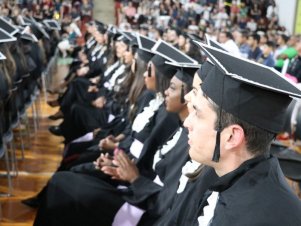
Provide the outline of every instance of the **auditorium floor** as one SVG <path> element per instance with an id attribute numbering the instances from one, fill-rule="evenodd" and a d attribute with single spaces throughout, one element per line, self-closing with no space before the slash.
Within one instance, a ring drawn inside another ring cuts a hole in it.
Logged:
<path id="1" fill-rule="evenodd" d="M 18 172 L 18 176 L 13 178 L 13 189 L 12 196 L 7 198 L 3 197 L 0 198 L 1 210 L 1 221 L 0 225 L 7 226 L 27 226 L 32 225 L 36 210 L 22 204 L 20 200 L 33 196 L 43 187 L 49 178 L 56 169 L 60 161 L 63 147 L 61 143 L 63 138 L 52 136 L 48 131 L 48 126 L 52 124 L 57 124 L 57 122 L 53 123 L 46 117 L 49 115 L 55 113 L 56 109 L 49 107 L 46 103 L 44 97 L 41 97 L 41 109 L 40 126 L 35 134 L 32 127 L 30 139 L 31 146 L 25 148 L 25 156 L 24 160 L 17 160 Z M 7 181 L 5 177 L 1 177 L 0 182 L 0 192 L 2 193 L 7 191 Z M 4 170 L 4 160 L 1 160 L 0 165 L 0 169 Z M 17 154 L 20 158 L 21 153 L 20 147 L 17 147 Z M 31 118 L 31 112 L 29 108 L 28 112 L 30 120 Z M 30 121 L 30 125 L 33 126 L 32 119 Z M 16 146 L 20 143 L 17 139 Z"/>

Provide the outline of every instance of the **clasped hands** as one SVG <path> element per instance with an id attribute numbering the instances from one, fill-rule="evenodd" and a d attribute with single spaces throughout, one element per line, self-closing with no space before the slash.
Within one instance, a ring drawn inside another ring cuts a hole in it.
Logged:
<path id="1" fill-rule="evenodd" d="M 99 158 L 94 162 L 95 167 L 100 170 L 104 173 L 111 176 L 112 179 L 125 181 L 131 183 L 133 183 L 139 176 L 139 171 L 133 160 L 130 159 L 123 151 L 119 149 L 115 149 L 114 153 L 114 157 L 109 156 L 109 154 L 101 154 Z"/>

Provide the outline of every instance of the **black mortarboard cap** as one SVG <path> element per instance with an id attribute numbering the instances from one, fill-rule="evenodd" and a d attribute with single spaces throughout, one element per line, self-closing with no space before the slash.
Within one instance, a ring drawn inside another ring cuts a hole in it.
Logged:
<path id="1" fill-rule="evenodd" d="M 27 25 L 28 26 L 32 24 L 33 23 L 35 22 L 30 19 L 31 18 L 21 16 L 20 19 L 21 25 Z"/>
<path id="2" fill-rule="evenodd" d="M 156 54 L 151 60 L 155 66 L 157 70 L 158 70 L 166 76 L 170 78 L 174 76 L 177 71 L 176 72 L 176 67 L 173 66 L 169 64 L 165 64 L 165 61 L 169 61 L 172 63 L 193 64 L 197 64 L 197 62 L 193 59 L 188 56 L 184 53 L 177 49 L 173 46 L 169 44 L 162 40 L 158 40 L 152 49 L 152 52 Z"/>
<path id="3" fill-rule="evenodd" d="M 130 39 L 130 45 L 133 46 L 138 46 L 137 39 L 137 35 L 135 33 L 128 31 L 123 31 L 123 33 L 127 35 Z"/>
<path id="4" fill-rule="evenodd" d="M 48 34 L 43 27 L 43 25 L 41 23 L 37 22 L 33 22 L 30 26 L 32 33 L 38 38 L 36 39 L 41 39 L 43 36 L 47 38 L 48 39 L 50 38 Z"/>
<path id="5" fill-rule="evenodd" d="M 53 19 L 46 19 L 44 20 L 43 21 L 43 25 L 44 23 L 46 27 L 50 30 L 61 30 L 61 27 L 59 23 L 57 23 L 59 22 Z"/>
<path id="6" fill-rule="evenodd" d="M 222 109 L 240 119 L 252 125 L 272 133 L 279 133 L 282 129 L 285 118 L 286 110 L 292 99 L 291 96 L 297 97 L 301 98 L 301 91 L 294 85 L 281 76 L 281 74 L 274 69 L 248 60 L 233 56 L 229 53 L 220 50 L 201 43 L 198 43 L 206 54 L 215 65 L 203 82 L 201 87 L 204 93 L 218 105 Z M 218 157 L 212 160 L 218 161 Z"/>
<path id="7" fill-rule="evenodd" d="M 170 44 L 162 40 L 158 40 L 154 47 L 152 49 L 153 52 L 159 55 L 172 62 L 184 63 L 193 64 L 197 64 L 197 61 L 193 59 L 176 48 Z"/>
<path id="8" fill-rule="evenodd" d="M 0 28 L 1 28 L 9 33 L 9 34 L 14 35 L 20 30 L 16 27 L 16 26 L 12 24 L 2 17 L 0 17 Z"/>
<path id="9" fill-rule="evenodd" d="M 38 42 L 38 39 L 34 36 L 36 35 L 29 33 L 24 33 L 26 32 L 20 34 L 22 35 L 20 37 L 21 39 L 33 42 Z"/>
<path id="10" fill-rule="evenodd" d="M 221 50 L 224 51 L 228 52 L 221 44 L 213 39 L 207 34 L 205 34 L 206 40 L 206 42 L 208 45 Z"/>
<path id="11" fill-rule="evenodd" d="M 151 51 L 151 50 L 156 43 L 156 41 L 145 36 L 138 34 L 137 33 L 137 38 L 138 46 L 139 48 L 137 52 L 139 57 L 145 62 L 148 63 L 154 55 Z"/>
<path id="12" fill-rule="evenodd" d="M 193 79 L 195 72 L 202 66 L 199 64 L 187 63 L 169 62 L 164 62 L 167 64 L 172 65 L 176 67 L 177 67 L 177 71 L 175 75 L 173 76 L 175 76 L 184 83 L 190 86 L 192 85 Z"/>
<path id="13" fill-rule="evenodd" d="M 95 24 L 97 29 L 100 33 L 105 34 L 107 32 L 108 26 L 105 24 L 97 20 L 95 20 Z"/>
<path id="14" fill-rule="evenodd" d="M 197 72 L 201 80 L 203 81 L 205 78 L 210 72 L 210 71 L 214 66 L 213 62 L 209 60 L 211 59 L 209 58 L 207 58 L 205 62 L 204 62 L 202 66 Z M 205 34 L 207 45 L 212 46 L 221 50 L 227 52 L 219 43 L 215 41 L 207 34 Z M 199 46 L 197 43 L 198 42 L 202 40 L 198 36 L 194 34 L 190 34 L 193 39 L 193 43 Z"/>
<path id="15" fill-rule="evenodd" d="M 15 41 L 18 40 L 13 36 L 11 35 L 7 32 L 1 28 L 0 29 L 0 43 L 3 43 Z"/>
<path id="16" fill-rule="evenodd" d="M 120 35 L 121 34 L 117 39 L 119 41 L 121 41 L 127 44 L 128 45 L 132 44 L 131 43 L 135 38 L 131 33 L 119 30 Z"/>

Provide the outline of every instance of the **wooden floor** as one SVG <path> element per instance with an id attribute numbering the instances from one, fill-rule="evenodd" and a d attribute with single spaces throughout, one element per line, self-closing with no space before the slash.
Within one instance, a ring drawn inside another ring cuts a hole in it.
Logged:
<path id="1" fill-rule="evenodd" d="M 1 216 L 1 226 L 28 226 L 32 224 L 35 214 L 35 210 L 24 205 L 19 201 L 21 200 L 35 195 L 46 183 L 56 169 L 60 161 L 63 147 L 62 142 L 62 138 L 51 135 L 48 131 L 48 126 L 52 124 L 56 124 L 59 122 L 52 122 L 46 117 L 50 114 L 55 113 L 57 109 L 51 108 L 45 103 L 45 97 L 40 97 L 41 103 L 40 126 L 37 132 L 34 133 L 33 124 L 32 120 L 30 120 L 32 134 L 30 138 L 31 146 L 25 149 L 25 156 L 24 160 L 17 160 L 19 175 L 13 178 L 13 188 L 12 197 L 7 198 L 3 197 L 0 198 L 1 207 L 2 211 Z M 5 177 L 0 177 L 0 192 L 2 193 L 7 191 L 7 181 Z M 4 169 L 4 161 L 1 160 L 0 165 L 0 169 Z M 17 146 L 17 154 L 20 156 L 21 152 Z M 15 143 L 20 147 L 19 141 Z M 31 115 L 30 108 L 27 112 Z"/>

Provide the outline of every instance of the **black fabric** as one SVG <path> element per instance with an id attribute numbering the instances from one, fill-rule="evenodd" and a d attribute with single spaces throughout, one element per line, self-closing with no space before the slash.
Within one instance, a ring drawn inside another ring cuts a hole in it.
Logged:
<path id="1" fill-rule="evenodd" d="M 176 67 L 166 64 L 165 63 L 166 59 L 158 55 L 156 55 L 152 57 L 151 60 L 155 67 L 160 73 L 161 74 L 171 79 L 175 74 L 177 72 Z"/>
<path id="2" fill-rule="evenodd" d="M 229 177 L 230 180 L 225 180 L 223 184 L 227 185 L 230 181 L 231 185 L 220 190 L 219 195 L 219 199 L 216 206 L 211 224 L 213 226 L 221 225 L 225 226 L 236 225 L 244 225 L 248 226 L 259 225 L 298 225 L 301 221 L 301 202 L 290 189 L 281 170 L 277 159 L 273 157 L 262 160 L 259 156 L 258 163 L 248 168 L 248 163 L 253 164 L 255 160 L 242 165 L 242 170 L 237 168 L 238 175 Z M 204 200 L 200 207 L 201 211 L 206 204 L 206 200 Z M 220 179 L 218 188 L 222 184 Z M 232 184 L 233 178 L 235 178 L 235 182 Z M 239 176 L 242 171 L 246 172 Z M 197 222 L 196 218 L 195 225 Z"/>
<path id="3" fill-rule="evenodd" d="M 186 55 L 179 50 L 173 47 L 169 44 L 163 41 L 162 40 L 158 46 L 157 45 L 154 51 L 155 51 L 164 55 L 172 59 L 173 61 L 181 63 L 194 63 L 194 61 Z"/>
<path id="4" fill-rule="evenodd" d="M 175 198 L 171 207 L 164 211 L 164 215 L 153 225 L 160 226 L 172 226 L 193 225 L 199 225 L 194 223 L 197 216 L 197 210 L 199 206 L 203 199 L 204 195 L 208 189 L 218 178 L 213 168 L 205 166 L 202 170 L 197 179 L 189 181 L 188 182 L 185 189 L 182 193 L 176 194 Z"/>
<path id="5" fill-rule="evenodd" d="M 213 101 L 219 106 L 221 106 L 226 112 L 230 113 L 240 119 L 265 130 L 275 133 L 282 131 L 287 106 L 289 105 L 292 99 L 288 96 L 280 93 L 275 93 L 268 90 L 264 89 L 244 83 L 238 81 L 229 76 L 225 76 L 219 69 L 215 67 L 210 72 L 201 85 L 203 92 Z M 220 104 L 223 103 L 223 106 Z"/>
<path id="6" fill-rule="evenodd" d="M 214 65 L 207 61 L 205 61 L 202 65 L 200 69 L 198 69 L 197 73 L 201 80 L 203 81 L 209 73 L 210 71 L 214 66 Z"/>

